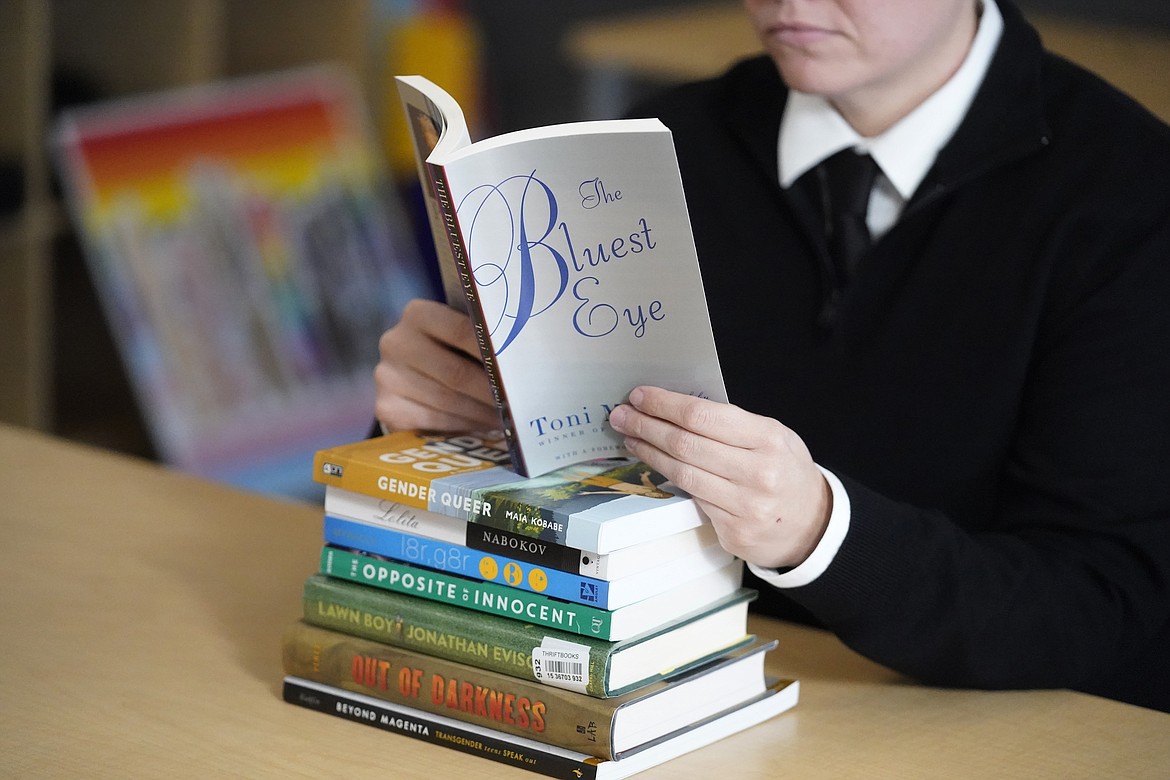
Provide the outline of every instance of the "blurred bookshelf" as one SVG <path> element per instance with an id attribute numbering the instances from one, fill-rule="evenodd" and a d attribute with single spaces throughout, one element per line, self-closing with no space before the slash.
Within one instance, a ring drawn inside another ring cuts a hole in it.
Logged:
<path id="1" fill-rule="evenodd" d="M 671 5 L 673 0 L 576 0 L 551 8 L 544 1 L 448 0 L 14 0 L 0 0 L 0 253 L 0 423 L 28 427 L 146 457 L 156 457 L 152 443 L 60 193 L 48 140 L 56 117 L 65 108 L 327 62 L 344 65 L 356 75 L 379 133 L 385 113 L 398 109 L 384 85 L 393 43 L 387 37 L 388 26 L 424 9 L 437 13 L 454 11 L 472 17 L 495 52 L 490 68 L 449 60 L 478 57 L 480 52 L 436 49 L 425 39 L 408 68 L 422 60 L 436 68 L 470 68 L 494 106 L 481 106 L 484 132 L 496 132 L 546 120 L 567 121 L 576 103 L 568 63 L 558 47 L 564 32 L 577 22 L 628 8 Z M 555 116 L 536 116 L 533 108 L 558 106 Z M 442 33 L 441 24 L 414 34 Z"/>
<path id="2" fill-rule="evenodd" d="M 372 88 L 375 71 L 368 39 L 373 3 L 366 0 L 65 0 L 0 0 L 0 169 L 0 422 L 38 429 L 151 458 L 154 453 L 60 199 L 47 140 L 56 112 L 65 107 L 328 61 L 350 68 L 366 88 Z"/>
<path id="3" fill-rule="evenodd" d="M 755 47 L 747 26 L 730 28 L 726 42 L 708 29 L 700 44 L 679 45 L 671 35 L 693 33 L 692 21 L 716 6 L 720 14 L 743 14 L 739 2 L 694 0 L 449 0 L 51 0 L 0 0 L 0 424 L 16 424 L 147 457 L 155 454 L 60 197 L 46 140 L 57 112 L 67 106 L 325 62 L 344 64 L 358 77 L 374 117 L 388 106 L 384 87 L 386 42 L 378 39 L 387 14 L 424 5 L 462 7 L 474 22 L 483 47 L 477 76 L 484 93 L 482 120 L 487 133 L 622 112 L 634 88 L 654 89 L 696 75 L 694 66 L 743 54 Z M 1091 0 L 1027 0 L 1020 3 L 1038 21 L 1050 46 L 1101 72 L 1165 118 L 1170 118 L 1170 81 L 1159 76 L 1170 66 L 1170 7 L 1158 0 L 1124 0 L 1104 6 Z"/>

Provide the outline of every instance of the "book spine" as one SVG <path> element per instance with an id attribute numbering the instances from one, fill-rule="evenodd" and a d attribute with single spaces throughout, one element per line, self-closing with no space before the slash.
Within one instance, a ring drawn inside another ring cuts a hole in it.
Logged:
<path id="1" fill-rule="evenodd" d="M 329 544 L 356 549 L 425 568 L 496 583 L 547 596 L 611 610 L 609 583 L 556 570 L 539 567 L 507 557 L 490 554 L 459 545 L 327 515 L 324 524 L 324 541 Z"/>
<path id="2" fill-rule="evenodd" d="M 572 520 L 571 516 L 557 510 L 544 507 L 489 490 L 481 490 L 476 493 L 483 503 L 491 507 L 491 513 L 481 512 L 470 513 L 469 521 L 524 537 L 564 546 L 568 533 L 568 527 Z M 596 537 L 594 537 L 591 547 L 596 550 Z"/>
<path id="3" fill-rule="evenodd" d="M 579 548 L 569 547 L 506 532 L 445 513 L 423 510 L 359 492 L 343 490 L 334 486 L 327 486 L 325 498 L 325 513 L 376 526 L 396 529 L 408 533 L 465 545 L 469 548 L 596 579 L 611 579 L 600 575 L 606 569 L 604 556 L 584 552 Z M 461 505 L 471 511 L 475 506 L 474 495 L 467 495 Z"/>
<path id="4" fill-rule="evenodd" d="M 369 498 L 377 502 L 390 502 L 416 509 L 423 509 L 466 520 L 474 507 L 460 489 L 451 485 L 453 477 L 471 478 L 475 474 L 485 484 L 517 480 L 515 473 L 500 465 L 510 457 L 494 437 L 476 433 L 446 436 L 412 432 L 401 432 L 392 435 L 363 440 L 352 445 L 318 450 L 314 457 L 314 479 L 330 488 Z"/>
<path id="5" fill-rule="evenodd" d="M 374 497 L 389 500 L 403 505 L 420 509 L 428 509 L 434 492 L 429 479 L 423 477 L 408 479 L 388 474 L 387 470 L 374 464 L 324 451 L 318 451 L 314 458 L 314 478 L 318 482 Z"/>
<path id="6" fill-rule="evenodd" d="M 441 165 L 426 163 L 441 214 L 444 228 L 458 272 L 458 276 L 466 298 L 481 355 L 500 417 L 502 430 L 511 456 L 513 469 L 522 476 L 529 476 L 520 448 L 510 407 L 490 338 L 489 328 L 475 284 L 473 270 L 445 170 Z"/>
<path id="7" fill-rule="evenodd" d="M 455 724 L 447 719 L 377 701 L 336 688 L 312 684 L 294 677 L 285 677 L 282 690 L 283 701 L 291 704 L 468 754 L 524 769 L 543 776 L 576 780 L 596 780 L 598 759 L 592 759 L 582 754 L 572 758 L 568 752 L 544 747 L 526 741 L 522 744 L 509 740 L 505 735 L 493 736 Z"/>
<path id="8" fill-rule="evenodd" d="M 612 640 L 612 615 L 610 611 L 570 602 L 566 602 L 508 587 L 429 570 L 396 561 L 383 560 L 325 545 L 321 555 L 321 572 L 335 577 L 459 606 L 482 612 L 508 617 L 580 635 Z"/>
<path id="9" fill-rule="evenodd" d="M 284 673 L 510 734 L 609 759 L 613 758 L 611 731 L 613 708 L 607 701 L 527 681 L 297 621 L 287 628 L 282 640 L 282 664 Z"/>
<path id="10" fill-rule="evenodd" d="M 566 634 L 509 618 L 483 614 L 472 610 L 349 582 L 319 574 L 307 577 L 303 589 L 303 619 L 308 623 L 527 680 L 584 692 L 600 698 L 606 696 L 607 665 L 612 644 Z M 548 660 L 544 645 L 563 647 L 567 642 L 577 650 L 573 671 L 580 683 L 560 679 L 548 674 L 536 675 L 533 656 L 544 662 Z"/>
<path id="11" fill-rule="evenodd" d="M 503 555 L 536 565 L 545 566 L 572 573 L 590 575 L 592 579 L 610 579 L 597 576 L 606 570 L 606 556 L 594 554 L 583 550 L 508 532 L 478 523 L 468 523 L 465 544 L 469 548 L 492 554 Z"/>

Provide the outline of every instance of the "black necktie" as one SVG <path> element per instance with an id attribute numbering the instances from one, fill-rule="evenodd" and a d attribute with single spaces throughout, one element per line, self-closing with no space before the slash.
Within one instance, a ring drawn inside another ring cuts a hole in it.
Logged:
<path id="1" fill-rule="evenodd" d="M 852 276 L 859 258 L 870 246 L 871 238 L 866 222 L 868 203 L 878 169 L 877 165 L 868 154 L 860 154 L 851 149 L 845 149 L 824 160 L 820 165 L 823 175 L 822 181 L 825 188 L 827 211 L 827 235 L 830 252 L 840 274 L 840 285 L 844 286 Z"/>

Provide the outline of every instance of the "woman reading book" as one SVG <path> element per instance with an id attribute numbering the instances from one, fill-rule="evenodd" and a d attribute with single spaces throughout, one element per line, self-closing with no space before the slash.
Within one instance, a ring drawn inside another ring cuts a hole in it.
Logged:
<path id="1" fill-rule="evenodd" d="M 719 78 L 674 89 L 635 110 L 662 119 L 674 133 L 730 406 L 641 386 L 610 417 L 633 454 L 692 494 L 709 515 L 725 547 L 746 560 L 763 591 L 757 607 L 780 616 L 812 619 L 870 658 L 931 684 L 982 688 L 1067 687 L 1170 711 L 1170 398 L 1170 129 L 1104 82 L 1043 50 L 1037 35 L 1008 0 L 745 0 L 769 56 L 741 62 Z M 382 340 L 376 414 L 390 428 L 474 429 L 497 425 L 491 397 L 467 317 L 435 303 L 417 302 Z M 841 167 L 859 168 L 860 197 L 839 176 Z"/>

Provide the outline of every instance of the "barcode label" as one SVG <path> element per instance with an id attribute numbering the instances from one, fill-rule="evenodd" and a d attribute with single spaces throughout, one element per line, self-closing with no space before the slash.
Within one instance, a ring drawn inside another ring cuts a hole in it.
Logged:
<path id="1" fill-rule="evenodd" d="M 545 637 L 539 647 L 534 648 L 531 657 L 534 677 L 542 683 L 571 690 L 585 694 L 589 683 L 589 651 L 588 647 L 571 642 Z"/>
<path id="2" fill-rule="evenodd" d="M 572 662 L 560 660 L 549 660 L 545 662 L 544 675 L 549 678 L 553 678 L 573 682 L 581 682 L 583 679 L 583 664 L 579 662 Z"/>

